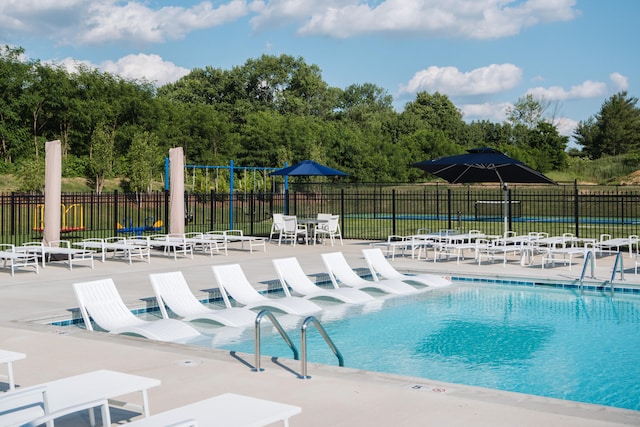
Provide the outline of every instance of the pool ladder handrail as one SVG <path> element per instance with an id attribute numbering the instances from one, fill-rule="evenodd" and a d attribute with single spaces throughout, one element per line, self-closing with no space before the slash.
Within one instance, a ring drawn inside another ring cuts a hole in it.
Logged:
<path id="1" fill-rule="evenodd" d="M 299 360 L 299 355 L 298 350 L 282 326 L 273 314 L 268 310 L 262 310 L 257 314 L 255 321 L 255 328 L 254 332 L 255 344 L 255 365 L 253 370 L 257 372 L 262 372 L 260 360 L 261 358 L 260 349 L 261 334 L 260 330 L 261 322 L 264 317 L 268 317 L 269 319 L 278 331 L 286 343 L 292 351 L 295 360 Z"/>
<path id="2" fill-rule="evenodd" d="M 344 358 L 319 321 L 313 316 L 308 316 L 303 322 L 301 328 L 301 372 L 300 379 L 307 379 L 312 378 L 307 375 L 307 367 L 306 332 L 309 324 L 314 324 L 329 347 L 337 358 L 340 367 L 344 367 Z"/>
<path id="3" fill-rule="evenodd" d="M 587 268 L 587 265 L 590 265 L 590 274 L 591 272 L 590 278 L 595 280 L 595 269 L 594 250 L 587 250 L 585 254 L 585 259 L 580 277 L 579 282 L 579 289 L 582 294 L 583 290 L 584 280 Z"/>
<path id="4" fill-rule="evenodd" d="M 621 251 L 617 251 L 616 257 L 613 269 L 609 283 L 610 285 L 611 297 L 614 293 L 614 282 L 617 270 L 619 270 L 620 276 L 620 280 L 624 280 L 624 273 L 623 256 Z M 604 287 L 607 283 L 605 282 Z"/>

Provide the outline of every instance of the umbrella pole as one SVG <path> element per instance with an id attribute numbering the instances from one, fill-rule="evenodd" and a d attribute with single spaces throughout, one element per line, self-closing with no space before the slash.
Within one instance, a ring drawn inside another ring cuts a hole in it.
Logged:
<path id="1" fill-rule="evenodd" d="M 507 183 L 503 183 L 504 197 L 504 238 L 506 238 L 509 230 L 508 221 L 509 210 L 508 199 L 508 187 Z"/>

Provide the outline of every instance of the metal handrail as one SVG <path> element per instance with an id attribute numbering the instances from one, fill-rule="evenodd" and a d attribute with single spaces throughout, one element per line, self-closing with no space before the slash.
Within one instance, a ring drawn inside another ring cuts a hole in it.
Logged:
<path id="1" fill-rule="evenodd" d="M 342 355 L 328 335 L 326 331 L 317 319 L 313 316 L 308 316 L 303 322 L 301 328 L 301 356 L 302 372 L 299 378 L 304 379 L 312 378 L 307 375 L 307 362 L 306 339 L 306 331 L 310 323 L 314 324 L 324 339 L 338 359 L 340 368 L 344 366 L 344 360 Z"/>
<path id="2" fill-rule="evenodd" d="M 595 271 L 594 250 L 587 250 L 585 256 L 585 262 L 584 262 L 579 282 L 580 283 L 579 287 L 581 294 L 583 291 L 583 287 L 584 279 L 586 272 L 587 266 L 590 262 L 591 278 L 595 279 Z"/>
<path id="3" fill-rule="evenodd" d="M 260 326 L 262 320 L 265 316 L 269 318 L 293 353 L 295 361 L 299 359 L 299 355 L 297 349 L 284 329 L 272 313 L 267 310 L 263 310 L 258 313 L 255 322 L 255 364 L 254 371 L 259 372 L 263 370 L 260 366 L 260 343 L 261 337 Z"/>
<path id="4" fill-rule="evenodd" d="M 616 269 L 618 268 L 620 273 L 620 280 L 624 280 L 624 273 L 623 258 L 622 254 L 619 250 L 616 255 L 616 259 L 615 260 L 613 269 L 609 283 L 610 283 L 611 294 L 613 297 L 614 291 L 614 282 L 616 273 Z"/>

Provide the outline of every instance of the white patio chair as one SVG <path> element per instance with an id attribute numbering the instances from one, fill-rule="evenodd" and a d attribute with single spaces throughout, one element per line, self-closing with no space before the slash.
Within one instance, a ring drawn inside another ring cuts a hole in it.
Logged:
<path id="1" fill-rule="evenodd" d="M 283 214 L 277 213 L 272 214 L 273 220 L 269 237 L 269 241 L 272 241 L 274 236 L 278 236 L 279 237 L 281 232 L 284 228 L 284 221 Z"/>
<path id="2" fill-rule="evenodd" d="M 336 237 L 340 239 L 340 244 L 343 245 L 343 244 L 339 222 L 339 215 L 330 215 L 328 218 L 328 222 L 322 223 L 317 224 L 314 228 L 314 245 L 317 241 L 318 236 L 328 236 L 330 240 L 332 246 L 334 246 L 335 240 Z"/>
<path id="3" fill-rule="evenodd" d="M 297 222 L 297 216 L 285 215 L 283 216 L 284 224 L 283 228 L 280 232 L 278 245 L 280 246 L 282 240 L 290 239 L 294 247 L 299 236 L 304 236 L 306 242 L 308 245 L 308 230 L 304 227 L 300 227 Z"/>

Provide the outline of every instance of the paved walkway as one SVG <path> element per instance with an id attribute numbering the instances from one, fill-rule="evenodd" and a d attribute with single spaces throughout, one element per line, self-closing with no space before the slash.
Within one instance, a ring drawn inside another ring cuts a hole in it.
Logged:
<path id="1" fill-rule="evenodd" d="M 204 289 L 215 287 L 211 270 L 213 264 L 240 263 L 251 282 L 260 286 L 276 277 L 270 259 L 296 255 L 307 274 L 323 271 L 320 253 L 341 249 L 353 267 L 366 266 L 359 250 L 369 246 L 368 242 L 346 241 L 344 246 L 280 246 L 268 244 L 266 253 L 231 249 L 228 256 L 216 255 L 212 257 L 196 254 L 193 259 L 167 259 L 155 253 L 150 263 L 136 261 L 131 265 L 122 261 L 96 262 L 95 270 L 79 264 L 70 272 L 63 263 L 49 264 L 38 276 L 28 270 L 17 272 L 15 278 L 0 270 L 0 348 L 25 353 L 27 358 L 13 364 L 17 385 L 25 386 L 97 369 L 110 369 L 161 379 L 162 385 L 149 391 L 152 414 L 227 392 L 238 393 L 300 406 L 303 412 L 290 420 L 292 426 L 403 426 L 426 425 L 453 426 L 595 426 L 640 425 L 640 412 L 631 411 L 450 384 L 417 378 L 389 375 L 332 366 L 309 364 L 309 380 L 298 379 L 300 361 L 263 357 L 261 364 L 265 372 L 252 372 L 253 355 L 240 354 L 86 331 L 80 328 L 63 328 L 44 325 L 49 320 L 70 318 L 70 310 L 77 307 L 71 283 L 111 276 L 128 307 L 144 306 L 142 299 L 153 295 L 148 277 L 148 273 L 182 270 L 194 293 L 204 296 Z M 393 262 L 399 270 L 437 272 L 443 274 L 518 276 L 569 279 L 580 275 L 582 259 L 575 261 L 572 269 L 563 266 L 541 270 L 540 266 L 521 267 L 518 262 L 509 262 L 504 268 L 501 262 L 479 266 L 470 261 L 428 262 L 397 256 Z M 609 278 L 614 257 L 598 258 L 596 277 Z M 114 413 L 114 423 L 140 414 L 130 406 Z M 627 265 L 626 284 L 640 281 L 633 274 L 633 262 L 625 258 Z M 77 417 L 56 426 L 77 426 Z M 135 403 L 138 396 L 130 396 Z"/>

